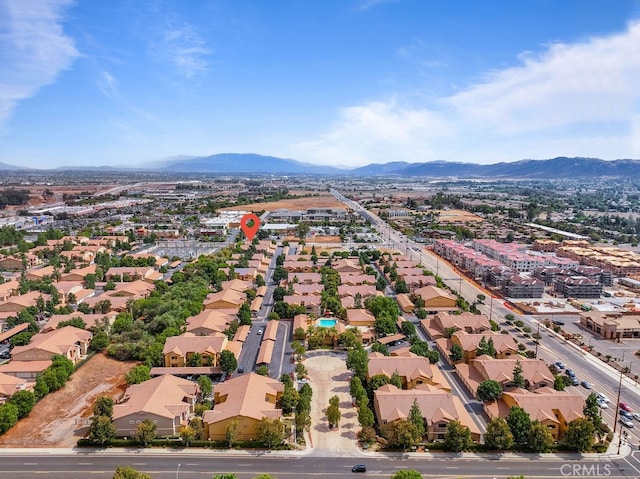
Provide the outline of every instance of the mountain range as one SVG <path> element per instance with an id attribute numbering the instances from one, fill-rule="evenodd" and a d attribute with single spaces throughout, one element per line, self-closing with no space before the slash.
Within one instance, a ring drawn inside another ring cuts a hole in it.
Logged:
<path id="1" fill-rule="evenodd" d="M 524 160 L 513 162 L 505 162 L 483 165 L 473 163 L 437 161 L 420 163 L 392 162 L 381 164 L 373 164 L 353 169 L 340 168 L 306 163 L 294 160 L 255 154 L 224 153 L 203 157 L 179 156 L 153 162 L 137 168 L 117 167 L 62 167 L 55 170 L 93 171 L 100 169 L 111 171 L 135 171 L 174 173 L 249 174 L 258 174 L 299 175 L 304 174 L 354 176 L 366 177 L 387 176 L 445 178 L 533 179 L 615 177 L 640 177 L 640 160 L 623 159 L 608 161 L 595 158 L 578 158 L 560 157 L 544 160 Z M 0 163 L 0 171 L 38 171 Z"/>

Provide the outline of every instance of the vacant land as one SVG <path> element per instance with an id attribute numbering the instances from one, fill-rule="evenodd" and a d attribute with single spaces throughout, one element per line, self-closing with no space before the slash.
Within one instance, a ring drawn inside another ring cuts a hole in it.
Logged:
<path id="1" fill-rule="evenodd" d="M 254 212 L 259 211 L 274 211 L 279 209 L 302 210 L 309 208 L 328 208 L 345 209 L 345 205 L 336 199 L 333 195 L 327 194 L 321 194 L 318 196 L 302 197 L 298 198 L 281 200 L 274 202 L 255 203 L 221 209 L 217 211 L 232 210 L 236 210 L 240 209 Z"/>
<path id="2" fill-rule="evenodd" d="M 21 420 L 11 429 L 0 437 L 0 447 L 73 447 L 88 429 L 89 419 L 92 414 L 93 403 L 98 396 L 107 395 L 117 399 L 127 387 L 123 375 L 136 364 L 116 361 L 103 354 L 99 354 L 93 357 L 75 372 L 63 389 L 47 395 L 38 403 L 28 417 Z"/>
<path id="3" fill-rule="evenodd" d="M 484 220 L 480 217 L 468 211 L 452 209 L 453 210 L 437 210 L 434 212 L 438 214 L 437 218 L 440 223 L 461 223 L 471 221 L 480 222 Z"/>

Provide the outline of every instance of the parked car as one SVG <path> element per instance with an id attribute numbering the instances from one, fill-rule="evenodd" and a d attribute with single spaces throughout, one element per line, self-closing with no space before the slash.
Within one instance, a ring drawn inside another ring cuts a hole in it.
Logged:
<path id="1" fill-rule="evenodd" d="M 264 334 L 263 333 L 263 329 L 261 328 L 259 329 L 257 334 L 260 335 Z"/>
<path id="2" fill-rule="evenodd" d="M 620 409 L 619 411 L 619 415 L 623 417 L 625 417 L 629 419 L 633 419 L 633 415 L 631 412 Z"/>
<path id="3" fill-rule="evenodd" d="M 608 408 L 608 404 L 606 402 L 599 399 L 597 401 L 598 406 L 602 409 L 606 409 Z"/>
<path id="4" fill-rule="evenodd" d="M 558 320 L 553 320 L 552 322 L 554 325 L 561 326 L 565 325 L 564 321 Z"/>
<path id="5" fill-rule="evenodd" d="M 237 372 L 240 374 L 244 373 L 245 371 L 244 367 L 240 366 L 239 368 L 238 366 Z"/>
<path id="6" fill-rule="evenodd" d="M 632 410 L 632 409 L 627 403 L 621 402 L 619 404 L 619 408 L 625 411 L 631 412 Z"/>
<path id="7" fill-rule="evenodd" d="M 576 376 L 571 376 L 569 377 L 573 386 L 575 386 L 579 385 L 579 381 Z"/>
<path id="8" fill-rule="evenodd" d="M 635 420 L 640 421 L 640 413 L 632 413 L 633 417 Z"/>
<path id="9" fill-rule="evenodd" d="M 586 388 L 587 389 L 592 389 L 592 385 L 587 381 L 584 381 L 584 379 L 581 383 L 582 387 Z"/>
<path id="10" fill-rule="evenodd" d="M 633 428 L 634 426 L 633 422 L 628 418 L 624 416 L 621 416 L 618 421 L 628 428 Z"/>
<path id="11" fill-rule="evenodd" d="M 556 361 L 555 364 L 555 365 L 557 368 L 562 370 L 565 369 L 565 365 L 564 363 L 560 361 Z"/>
<path id="12" fill-rule="evenodd" d="M 566 369 L 565 374 L 570 377 L 575 377 L 575 373 L 574 371 L 570 369 Z"/>
<path id="13" fill-rule="evenodd" d="M 366 472 L 366 467 L 364 464 L 360 464 L 352 467 L 352 472 Z"/>
<path id="14" fill-rule="evenodd" d="M 609 398 L 603 393 L 599 392 L 597 394 L 597 399 L 606 403 L 608 403 L 610 402 Z"/>

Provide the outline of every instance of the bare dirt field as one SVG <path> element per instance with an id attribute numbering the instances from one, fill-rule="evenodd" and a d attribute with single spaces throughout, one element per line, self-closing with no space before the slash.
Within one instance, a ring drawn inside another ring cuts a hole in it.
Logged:
<path id="1" fill-rule="evenodd" d="M 46 396 L 38 403 L 29 415 L 0 437 L 0 447 L 57 447 L 64 448 L 73 447 L 88 429 L 88 419 L 91 415 L 94 401 L 98 396 L 107 395 L 115 398 L 124 392 L 126 385 L 123 375 L 136 364 L 116 361 L 103 354 L 97 354 L 76 371 L 64 388 Z"/>
<path id="2" fill-rule="evenodd" d="M 480 222 L 484 220 L 482 218 L 470 212 L 462 210 L 457 210 L 454 209 L 450 210 L 437 210 L 436 212 L 438 215 L 438 221 L 443 223 L 450 222 L 456 223 L 463 222 L 471 221 Z"/>
<path id="3" fill-rule="evenodd" d="M 346 209 L 345 205 L 336 199 L 333 195 L 327 194 L 320 194 L 319 196 L 303 197 L 291 199 L 287 199 L 274 202 L 257 203 L 220 209 L 217 211 L 234 210 L 240 209 L 254 212 L 263 210 L 272 211 L 282 209 L 300 210 L 310 208 L 327 208 Z"/>

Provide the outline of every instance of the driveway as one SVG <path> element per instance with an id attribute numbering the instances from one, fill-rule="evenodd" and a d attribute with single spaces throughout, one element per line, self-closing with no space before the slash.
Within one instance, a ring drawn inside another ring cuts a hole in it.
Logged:
<path id="1" fill-rule="evenodd" d="M 331 451 L 331 455 L 340 456 L 349 456 L 359 451 L 356 435 L 360 428 L 357 418 L 357 410 L 351 403 L 349 383 L 352 373 L 345 368 L 345 355 L 336 356 L 328 354 L 305 358 L 304 364 L 307 369 L 313 393 L 311 409 L 312 424 L 311 429 L 311 445 L 315 450 Z M 329 400 L 334 394 L 340 398 L 340 406 L 341 417 L 338 429 L 330 431 L 326 417 L 326 409 L 329 404 Z"/>

